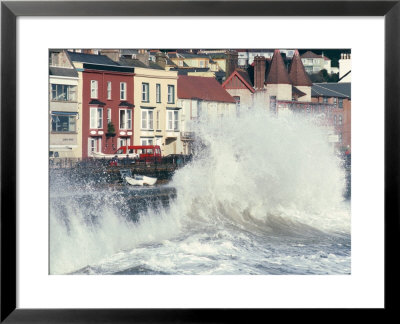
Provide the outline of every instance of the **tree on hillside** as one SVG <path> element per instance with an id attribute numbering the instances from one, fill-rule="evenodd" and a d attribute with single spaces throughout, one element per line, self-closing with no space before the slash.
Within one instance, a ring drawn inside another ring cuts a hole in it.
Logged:
<path id="1" fill-rule="evenodd" d="M 317 83 L 334 82 L 338 82 L 339 77 L 338 73 L 336 74 L 328 74 L 326 69 L 324 69 L 316 73 L 312 73 L 314 74 L 309 75 L 310 78 L 313 83 Z"/>

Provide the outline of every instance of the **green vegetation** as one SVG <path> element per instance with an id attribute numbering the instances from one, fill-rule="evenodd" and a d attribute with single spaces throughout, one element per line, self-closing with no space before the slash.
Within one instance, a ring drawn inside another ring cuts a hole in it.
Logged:
<path id="1" fill-rule="evenodd" d="M 317 73 L 311 74 L 309 76 L 312 82 L 315 83 L 334 82 L 338 82 L 339 78 L 339 74 L 331 74 L 331 75 L 327 73 L 327 70 L 323 69 Z"/>

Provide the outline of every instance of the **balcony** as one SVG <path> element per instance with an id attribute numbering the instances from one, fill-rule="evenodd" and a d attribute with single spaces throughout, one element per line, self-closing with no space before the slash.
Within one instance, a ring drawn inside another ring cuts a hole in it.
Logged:
<path id="1" fill-rule="evenodd" d="M 193 132 L 181 132 L 181 140 L 184 141 L 193 141 L 195 137 L 195 133 Z"/>

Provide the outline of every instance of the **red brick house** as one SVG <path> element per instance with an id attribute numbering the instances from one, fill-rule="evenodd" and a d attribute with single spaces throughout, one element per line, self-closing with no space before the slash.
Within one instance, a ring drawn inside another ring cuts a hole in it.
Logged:
<path id="1" fill-rule="evenodd" d="M 109 154 L 114 153 L 118 147 L 133 144 L 133 124 L 134 113 L 133 115 L 134 103 L 133 93 L 134 68 L 122 66 L 118 63 L 113 61 L 106 56 L 71 52 L 68 53 L 79 74 L 81 93 L 82 143 L 82 157 L 86 158 L 91 156 L 91 152 L 99 152 Z"/>
<path id="2" fill-rule="evenodd" d="M 335 132 L 338 136 L 337 146 L 341 148 L 351 150 L 351 83 L 344 83 L 315 83 L 312 87 L 312 102 L 315 103 L 330 104 L 334 106 L 329 117 L 329 123 L 335 130 Z"/>

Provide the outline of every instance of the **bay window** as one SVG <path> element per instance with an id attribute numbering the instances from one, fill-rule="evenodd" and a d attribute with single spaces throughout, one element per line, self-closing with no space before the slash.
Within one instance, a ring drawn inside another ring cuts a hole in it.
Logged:
<path id="1" fill-rule="evenodd" d="M 99 129 L 103 128 L 103 108 L 90 108 L 90 128 L 95 129 Z"/>
<path id="2" fill-rule="evenodd" d="M 120 109 L 119 114 L 120 121 L 120 125 L 119 128 L 127 130 L 128 129 L 132 129 L 132 110 L 130 109 Z"/>
<path id="3" fill-rule="evenodd" d="M 167 112 L 167 130 L 170 131 L 178 131 L 179 129 L 179 118 L 178 120 L 179 115 L 179 111 L 177 110 L 170 110 L 168 111 Z"/>
<path id="4" fill-rule="evenodd" d="M 76 86 L 69 85 L 55 84 L 51 84 L 51 100 L 56 101 L 76 101 Z"/>
<path id="5" fill-rule="evenodd" d="M 151 110 L 142 110 L 141 115 L 141 128 L 145 130 L 153 130 L 153 111 Z"/>
<path id="6" fill-rule="evenodd" d="M 52 116 L 52 132 L 75 132 L 76 130 L 76 114 L 74 113 L 68 113 L 60 112 L 58 113 L 53 113 Z"/>

